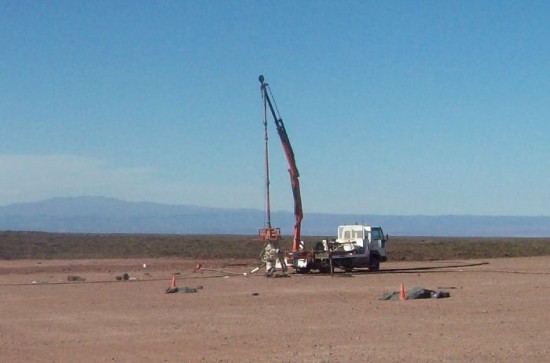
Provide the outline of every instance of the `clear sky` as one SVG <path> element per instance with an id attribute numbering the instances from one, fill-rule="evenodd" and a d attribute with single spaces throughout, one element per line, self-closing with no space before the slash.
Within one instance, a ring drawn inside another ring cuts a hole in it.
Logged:
<path id="1" fill-rule="evenodd" d="M 218 207 L 264 209 L 264 182 L 262 105 L 258 76 L 263 73 L 273 92 L 297 157 L 305 216 L 308 212 L 415 215 L 456 214 L 550 216 L 550 2 L 546 1 L 172 1 L 1 1 L 0 11 L 0 205 L 69 196 L 95 195 L 131 200 Z M 292 211 L 293 205 L 286 163 L 273 122 L 269 119 L 272 209 Z"/>

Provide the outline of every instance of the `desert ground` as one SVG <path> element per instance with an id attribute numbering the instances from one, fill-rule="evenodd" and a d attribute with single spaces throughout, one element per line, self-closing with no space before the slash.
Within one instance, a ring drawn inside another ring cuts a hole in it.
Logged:
<path id="1" fill-rule="evenodd" d="M 254 266 L 253 260 L 221 260 L 201 261 L 203 268 L 195 273 L 196 261 L 173 258 L 117 260 L 32 260 L 0 261 L 0 354 L 2 362 L 368 362 L 509 362 L 546 361 L 550 355 L 550 256 L 475 260 L 460 260 L 409 262 L 386 262 L 379 273 L 365 272 L 299 275 L 293 274 L 288 278 L 266 278 L 261 273 L 245 276 Z M 378 300 L 385 293 L 399 290 L 401 282 L 407 290 L 415 286 L 450 292 L 450 298 L 414 300 Z M 177 288 L 196 288 L 196 293 L 165 293 L 175 273 Z M 69 276 L 79 276 L 86 281 L 68 281 Z M 129 280 L 118 280 L 126 272 Z"/>

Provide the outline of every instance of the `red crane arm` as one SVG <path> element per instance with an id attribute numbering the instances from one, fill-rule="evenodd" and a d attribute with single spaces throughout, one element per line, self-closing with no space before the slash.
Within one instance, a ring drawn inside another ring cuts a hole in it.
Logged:
<path id="1" fill-rule="evenodd" d="M 287 133 L 282 119 L 274 107 L 270 98 L 268 90 L 269 86 L 265 83 L 263 75 L 259 75 L 259 79 L 261 86 L 262 95 L 267 103 L 273 117 L 285 156 L 288 164 L 292 191 L 294 200 L 294 209 L 295 221 L 293 237 L 292 252 L 298 251 L 301 237 L 301 223 L 303 216 L 301 196 L 299 180 L 299 172 L 297 168 L 294 153 Z"/>

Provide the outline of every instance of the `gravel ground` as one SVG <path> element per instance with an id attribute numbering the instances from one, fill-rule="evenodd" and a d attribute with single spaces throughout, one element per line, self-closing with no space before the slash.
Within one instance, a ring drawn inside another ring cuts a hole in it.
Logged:
<path id="1" fill-rule="evenodd" d="M 423 262 L 390 262 L 383 264 L 380 273 L 359 272 L 351 274 L 338 273 L 332 276 L 312 274 L 269 279 L 260 275 L 242 276 L 254 267 L 252 261 L 227 260 L 201 261 L 204 270 L 193 272 L 197 262 L 177 259 L 44 261 L 0 261 L 0 357 L 3 362 L 352 362 L 543 362 L 550 356 L 550 312 L 550 257 L 541 257 Z M 382 301 L 378 299 L 385 293 L 398 290 L 402 282 L 407 290 L 416 286 L 450 292 L 450 298 L 400 301 Z M 186 287 L 197 289 L 195 293 L 165 294 L 174 273 L 179 289 Z M 68 282 L 69 275 L 81 277 L 84 281 Z M 126 272 L 130 280 L 117 281 Z"/>

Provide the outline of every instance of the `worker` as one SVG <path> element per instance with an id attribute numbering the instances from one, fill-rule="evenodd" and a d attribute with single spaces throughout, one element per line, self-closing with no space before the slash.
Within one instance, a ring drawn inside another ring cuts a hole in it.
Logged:
<path id="1" fill-rule="evenodd" d="M 280 249 L 277 241 L 267 241 L 262 253 L 262 260 L 265 264 L 266 270 L 265 277 L 273 277 L 274 273 L 276 270 L 277 262 L 279 262 L 284 276 L 286 276 L 287 271 L 287 267 L 284 258 L 283 253 Z"/>

